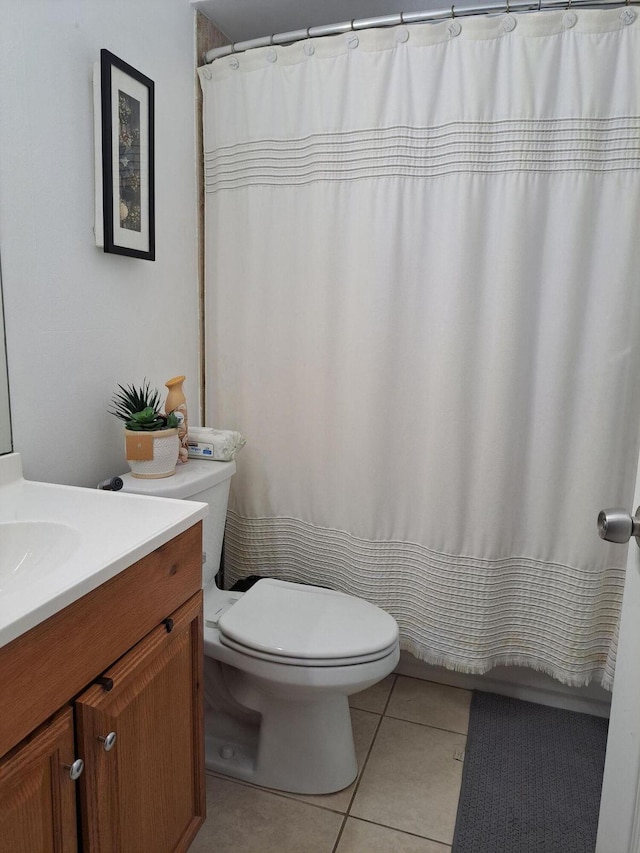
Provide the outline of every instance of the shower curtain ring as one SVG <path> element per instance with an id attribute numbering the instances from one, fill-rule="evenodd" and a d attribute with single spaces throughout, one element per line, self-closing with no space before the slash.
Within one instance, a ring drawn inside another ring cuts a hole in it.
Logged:
<path id="1" fill-rule="evenodd" d="M 510 0 L 506 0 L 506 14 L 509 14 L 510 12 Z"/>
<path id="2" fill-rule="evenodd" d="M 454 6 L 452 3 L 451 8 L 451 18 L 454 19 L 455 17 L 455 13 Z"/>

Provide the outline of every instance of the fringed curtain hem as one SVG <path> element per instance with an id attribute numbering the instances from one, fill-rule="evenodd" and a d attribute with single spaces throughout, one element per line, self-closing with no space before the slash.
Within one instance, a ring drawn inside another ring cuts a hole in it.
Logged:
<path id="1" fill-rule="evenodd" d="M 541 562 L 519 557 L 486 560 L 439 553 L 414 543 L 362 540 L 343 531 L 320 528 L 295 518 L 244 518 L 232 511 L 228 517 L 225 539 L 225 573 L 227 585 L 252 574 L 321 585 L 365 598 L 391 613 L 399 623 L 402 648 L 428 663 L 467 673 L 482 674 L 499 665 L 527 666 L 545 673 L 570 686 L 584 686 L 594 679 L 610 689 L 614 668 L 611 643 L 618 621 L 620 599 L 624 583 L 624 570 L 614 567 L 603 571 Z"/>

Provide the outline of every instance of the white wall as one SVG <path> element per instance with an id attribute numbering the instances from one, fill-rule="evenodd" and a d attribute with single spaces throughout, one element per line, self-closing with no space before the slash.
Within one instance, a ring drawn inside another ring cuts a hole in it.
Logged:
<path id="1" fill-rule="evenodd" d="M 31 479 L 91 486 L 107 476 L 126 470 L 121 423 L 107 413 L 116 383 L 140 382 L 145 376 L 164 392 L 164 382 L 176 374 L 187 374 L 185 389 L 193 423 L 198 422 L 198 321 L 194 85 L 194 14 L 187 0 L 0 0 L 0 237 L 14 448 L 22 454 L 25 476 Z M 156 262 L 151 262 L 103 253 L 95 245 L 93 230 L 93 123 L 92 70 L 101 48 L 106 48 L 151 78 L 155 83 L 156 183 Z"/>

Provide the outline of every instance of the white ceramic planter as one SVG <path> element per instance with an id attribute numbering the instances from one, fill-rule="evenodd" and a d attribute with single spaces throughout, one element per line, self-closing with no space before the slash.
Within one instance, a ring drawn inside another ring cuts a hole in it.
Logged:
<path id="1" fill-rule="evenodd" d="M 127 455 L 127 460 L 133 477 L 144 479 L 156 479 L 168 477 L 174 474 L 179 452 L 180 442 L 178 435 L 178 430 L 174 428 L 150 432 L 125 430 Z M 133 458 L 136 457 L 149 457 L 149 447 L 151 443 L 151 458 Z"/>

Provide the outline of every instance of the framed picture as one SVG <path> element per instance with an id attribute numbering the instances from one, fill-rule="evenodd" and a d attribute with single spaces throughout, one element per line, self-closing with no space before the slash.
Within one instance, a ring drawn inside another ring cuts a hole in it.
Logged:
<path id="1" fill-rule="evenodd" d="M 96 128 L 100 126 L 100 134 L 96 133 L 96 156 L 101 155 L 101 169 L 96 162 L 96 182 L 102 186 L 96 188 L 96 242 L 108 252 L 155 261 L 154 160 L 154 82 L 107 50 L 101 49 L 99 72 L 93 79 L 99 78 L 99 87 L 94 81 L 96 101 L 99 93 L 99 116 L 96 108 Z M 100 212 L 102 221 L 98 221 Z"/>

